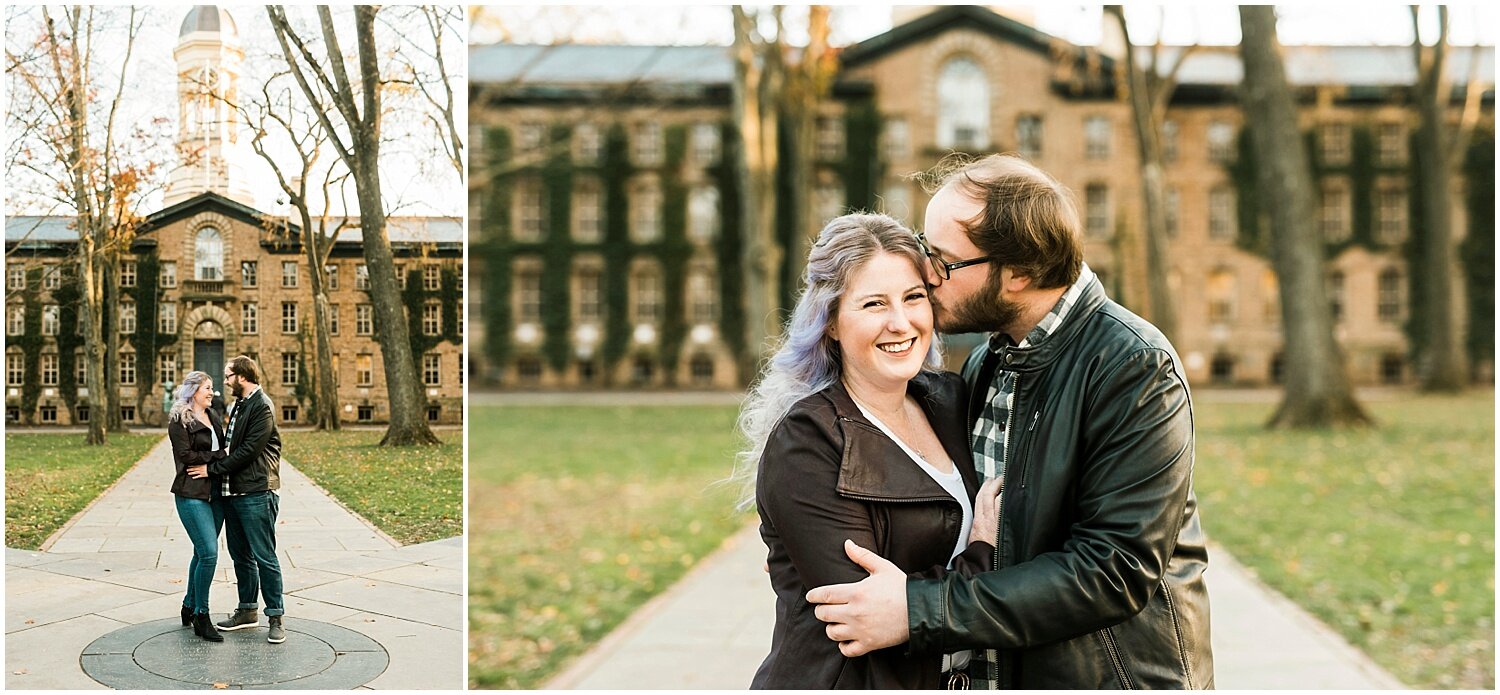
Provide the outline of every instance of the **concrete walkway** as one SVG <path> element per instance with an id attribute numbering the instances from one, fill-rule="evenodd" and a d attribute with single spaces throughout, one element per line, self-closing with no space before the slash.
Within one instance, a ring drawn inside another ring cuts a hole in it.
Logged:
<path id="1" fill-rule="evenodd" d="M 545 687 L 569 689 L 744 689 L 767 652 L 774 621 L 774 595 L 762 570 L 765 549 L 753 525 L 729 539 L 716 554 L 704 560 L 679 583 L 649 603 Z M 1221 548 L 1210 549 L 1209 585 L 1217 687 L 1223 689 L 1401 689 L 1403 685 L 1317 620 L 1252 577 Z"/>
<path id="2" fill-rule="evenodd" d="M 122 627 L 178 615 L 192 546 L 177 515 L 169 488 L 174 472 L 169 443 L 164 439 L 104 494 L 45 543 L 42 552 L 5 549 L 5 689 L 103 688 L 82 671 L 78 655 L 94 639 Z M 277 536 L 285 587 L 288 628 L 303 618 L 332 623 L 362 633 L 383 645 L 391 657 L 387 671 L 364 687 L 379 689 L 464 689 L 465 642 L 463 634 L 462 537 L 403 547 L 339 504 L 283 460 Z M 217 579 L 212 588 L 211 607 L 216 615 L 229 613 L 237 603 L 232 566 L 221 535 Z"/>

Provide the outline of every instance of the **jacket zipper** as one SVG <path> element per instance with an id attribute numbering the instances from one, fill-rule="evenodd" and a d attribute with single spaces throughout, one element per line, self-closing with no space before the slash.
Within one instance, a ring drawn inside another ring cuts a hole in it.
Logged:
<path id="1" fill-rule="evenodd" d="M 1110 657 L 1112 665 L 1123 689 L 1135 689 L 1124 668 L 1123 662 L 1118 652 L 1112 633 L 1109 628 L 1106 628 L 1100 631 L 1101 641 L 1104 645 Z"/>
<path id="2" fill-rule="evenodd" d="M 997 526 L 992 570 L 1000 570 L 1000 549 L 1003 536 L 1003 507 L 1005 496 L 1004 478 L 1012 469 L 1012 459 L 1010 447 L 1011 433 L 1014 422 L 1015 404 L 1016 396 L 1019 390 L 1019 374 L 1015 374 L 1010 392 L 1007 396 L 1007 420 L 1004 435 L 1005 469 L 1001 474 L 1002 480 L 1001 489 L 996 502 Z M 998 649 L 986 649 L 990 670 L 989 689 L 1000 689 Z"/>

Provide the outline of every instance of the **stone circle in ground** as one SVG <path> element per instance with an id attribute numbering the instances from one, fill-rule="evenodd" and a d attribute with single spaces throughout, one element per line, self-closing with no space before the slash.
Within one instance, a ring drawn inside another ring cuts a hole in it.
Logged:
<path id="1" fill-rule="evenodd" d="M 355 631 L 327 623 L 290 617 L 286 618 L 287 641 L 278 645 L 266 642 L 267 629 L 264 616 L 260 627 L 221 633 L 226 641 L 214 644 L 200 638 L 175 617 L 118 629 L 97 639 L 79 657 L 84 671 L 97 682 L 115 689 L 243 689 L 349 689 L 359 687 L 381 675 L 389 664 L 389 655 L 379 643 Z"/>

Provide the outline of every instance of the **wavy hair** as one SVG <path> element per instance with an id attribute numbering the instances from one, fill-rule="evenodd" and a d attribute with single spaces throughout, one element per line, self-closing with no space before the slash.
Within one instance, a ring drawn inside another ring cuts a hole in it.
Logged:
<path id="1" fill-rule="evenodd" d="M 856 213 L 832 219 L 821 231 L 808 256 L 801 293 L 772 356 L 744 401 L 737 425 L 745 440 L 745 447 L 737 453 L 734 472 L 726 482 L 741 488 L 737 509 L 748 509 L 754 501 L 757 470 L 769 435 L 796 402 L 833 384 L 841 375 L 842 366 L 839 345 L 828 335 L 828 327 L 836 321 L 838 306 L 853 275 L 880 252 L 891 253 L 908 258 L 921 276 L 926 259 L 912 231 L 887 215 Z M 935 339 L 924 366 L 935 369 L 942 363 Z"/>
<path id="2" fill-rule="evenodd" d="M 190 411 L 192 406 L 192 401 L 197 392 L 205 382 L 212 383 L 210 374 L 200 371 L 191 371 L 184 378 L 171 407 L 168 418 L 168 422 L 182 422 Z"/>

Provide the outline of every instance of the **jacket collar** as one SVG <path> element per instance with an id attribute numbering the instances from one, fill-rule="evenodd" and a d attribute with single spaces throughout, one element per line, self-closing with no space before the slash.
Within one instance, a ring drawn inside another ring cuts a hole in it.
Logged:
<path id="1" fill-rule="evenodd" d="M 891 439 L 862 413 L 840 379 L 824 390 L 832 404 L 844 437 L 841 465 L 837 490 L 841 494 L 858 498 L 892 501 L 920 501 L 951 498 L 947 491 L 917 465 L 896 442 Z M 936 374 L 924 371 L 908 382 L 908 391 L 922 408 L 945 451 L 959 471 L 971 500 L 978 487 L 972 465 L 971 453 L 964 423 L 952 422 L 955 418 L 936 415 L 937 405 L 945 397 L 955 404 L 962 396 L 956 392 L 956 382 L 942 379 Z M 944 393 L 945 382 L 954 393 Z"/>
<path id="2" fill-rule="evenodd" d="M 1041 370 L 1051 363 L 1081 332 L 1089 317 L 1105 305 L 1108 299 L 1097 276 L 1091 276 L 1074 305 L 1063 319 L 1044 340 L 1037 344 L 1020 347 L 1011 344 L 1000 334 L 992 335 L 988 348 L 990 352 L 998 356 L 999 368 L 1007 371 L 1018 372 L 1028 372 Z"/>

